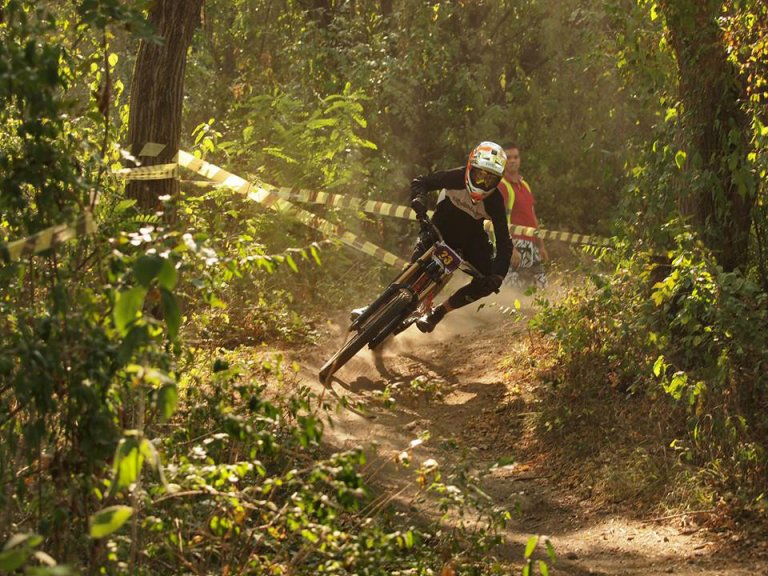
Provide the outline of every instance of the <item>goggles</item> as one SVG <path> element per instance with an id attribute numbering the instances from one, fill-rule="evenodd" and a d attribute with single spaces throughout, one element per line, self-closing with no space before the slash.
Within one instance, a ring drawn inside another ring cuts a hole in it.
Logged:
<path id="1" fill-rule="evenodd" d="M 501 180 L 501 176 L 497 175 L 478 167 L 473 166 L 470 170 L 470 177 L 472 184 L 482 189 L 487 191 L 491 190 L 497 186 Z"/>

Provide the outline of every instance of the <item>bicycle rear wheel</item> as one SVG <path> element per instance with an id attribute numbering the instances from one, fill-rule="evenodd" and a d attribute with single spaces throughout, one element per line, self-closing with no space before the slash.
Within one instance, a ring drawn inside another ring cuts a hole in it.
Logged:
<path id="1" fill-rule="evenodd" d="M 356 333 L 344 343 L 342 347 L 324 364 L 319 373 L 320 380 L 324 383 L 339 369 L 345 364 L 367 344 L 384 330 L 391 329 L 396 325 L 396 321 L 402 318 L 404 312 L 412 305 L 413 295 L 406 289 L 400 289 L 387 300 L 381 303 L 377 310 L 373 311 Z"/>

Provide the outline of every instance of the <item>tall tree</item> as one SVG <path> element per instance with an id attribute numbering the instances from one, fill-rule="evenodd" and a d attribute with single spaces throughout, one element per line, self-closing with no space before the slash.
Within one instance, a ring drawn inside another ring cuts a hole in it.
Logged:
<path id="1" fill-rule="evenodd" d="M 681 99 L 684 105 L 686 123 L 691 136 L 692 167 L 698 170 L 696 178 L 691 182 L 692 190 L 681 202 L 683 214 L 691 217 L 700 230 L 705 241 L 717 254 L 720 264 L 729 271 L 747 264 L 752 209 L 755 201 L 756 184 L 748 164 L 750 120 L 742 106 L 746 91 L 738 72 L 728 59 L 718 18 L 722 16 L 724 3 L 720 0 L 663 0 L 660 4 L 668 29 L 670 42 L 678 62 Z"/>
<path id="2" fill-rule="evenodd" d="M 204 0 L 155 0 L 150 11 L 150 19 L 161 41 L 141 41 L 135 65 L 130 97 L 129 144 L 134 154 L 139 154 L 147 142 L 165 144 L 164 149 L 156 156 L 140 158 L 145 166 L 172 162 L 178 149 L 180 140 L 184 80 L 187 52 L 194 32 L 200 22 L 200 13 Z M 162 195 L 170 195 L 174 198 L 178 193 L 178 182 L 174 179 L 131 181 L 126 190 L 128 197 L 137 198 L 140 209 L 151 210 L 157 206 L 157 198 Z"/>

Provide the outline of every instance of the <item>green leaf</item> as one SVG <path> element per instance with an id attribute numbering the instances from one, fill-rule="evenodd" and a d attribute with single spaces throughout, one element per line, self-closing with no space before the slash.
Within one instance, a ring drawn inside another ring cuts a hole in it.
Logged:
<path id="1" fill-rule="evenodd" d="M 89 521 L 90 527 L 90 536 L 95 539 L 102 538 L 111 534 L 120 528 L 133 514 L 133 508 L 121 505 L 116 505 L 104 509 L 91 516 Z"/>
<path id="2" fill-rule="evenodd" d="M 166 384 L 158 390 L 157 397 L 157 408 L 163 421 L 167 421 L 172 416 L 176 409 L 178 401 L 178 390 L 176 384 Z"/>
<path id="3" fill-rule="evenodd" d="M 496 464 L 498 467 L 502 467 L 510 465 L 515 463 L 515 458 L 512 456 L 504 456 L 500 458 L 499 458 Z"/>
<path id="4" fill-rule="evenodd" d="M 144 457 L 140 449 L 140 442 L 137 434 L 132 434 L 121 439 L 116 450 L 113 466 L 113 481 L 111 493 L 114 494 L 120 490 L 129 486 L 136 481 L 143 465 Z"/>
<path id="5" fill-rule="evenodd" d="M 309 541 L 313 543 L 317 543 L 319 540 L 318 536 L 310 531 L 306 529 L 304 529 L 301 533 L 304 538 Z"/>
<path id="6" fill-rule="evenodd" d="M 130 374 L 134 374 L 139 378 L 154 387 L 160 387 L 161 385 L 174 383 L 174 381 L 167 373 L 160 369 L 136 364 L 129 364 L 125 369 L 126 373 Z"/>
<path id="7" fill-rule="evenodd" d="M 110 53 L 108 57 L 108 62 L 110 66 L 111 67 L 115 67 L 118 61 L 118 55 L 114 53 Z"/>
<path id="8" fill-rule="evenodd" d="M 413 534 L 414 533 L 410 530 L 405 533 L 405 546 L 410 549 L 413 548 L 415 543 Z"/>
<path id="9" fill-rule="evenodd" d="M 193 134 L 196 134 L 194 145 L 198 145 L 201 139 L 205 137 L 208 127 L 205 123 L 199 125 L 193 130 Z"/>
<path id="10" fill-rule="evenodd" d="M 115 306 L 113 311 L 113 315 L 115 326 L 123 336 L 127 333 L 128 328 L 140 315 L 144 300 L 147 291 L 144 287 L 138 286 L 125 291 L 118 292 L 115 299 Z"/>
<path id="11" fill-rule="evenodd" d="M 297 163 L 297 160 L 285 154 L 282 150 L 282 148 L 272 147 L 266 147 L 262 149 L 262 152 L 283 160 L 290 163 Z"/>
<path id="12" fill-rule="evenodd" d="M 140 447 L 140 451 L 143 458 L 148 461 L 150 466 L 155 469 L 159 468 L 160 462 L 159 455 L 156 450 L 154 446 L 150 440 L 146 438 L 141 441 Z"/>
<path id="13" fill-rule="evenodd" d="M 181 312 L 174 294 L 163 288 L 160 289 L 162 307 L 166 324 L 168 329 L 168 334 L 171 339 L 175 339 L 177 337 L 181 323 Z"/>
<path id="14" fill-rule="evenodd" d="M 549 568 L 547 564 L 543 561 L 538 561 L 539 570 L 542 576 L 549 576 Z"/>
<path id="15" fill-rule="evenodd" d="M 254 128 L 253 126 L 247 126 L 247 127 L 243 129 L 243 139 L 247 144 L 252 139 Z"/>
<path id="16" fill-rule="evenodd" d="M 16 570 L 25 564 L 29 556 L 30 552 L 28 549 L 22 548 L 0 552 L 0 571 L 9 572 Z"/>
<path id="17" fill-rule="evenodd" d="M 310 121 L 307 125 L 307 128 L 312 129 L 318 129 L 330 126 L 334 126 L 338 124 L 338 118 L 321 118 Z"/>
<path id="18" fill-rule="evenodd" d="M 365 148 L 374 150 L 378 150 L 378 146 L 373 142 L 369 140 L 365 139 L 359 139 L 358 141 L 361 146 Z"/>
<path id="19" fill-rule="evenodd" d="M 37 534 L 31 533 L 19 533 L 12 536 L 6 543 L 3 548 L 3 550 L 9 550 L 18 546 L 24 544 L 28 547 L 36 547 L 43 541 L 43 537 Z"/>
<path id="20" fill-rule="evenodd" d="M 687 376 L 684 372 L 678 371 L 673 376 L 672 380 L 669 385 L 665 386 L 665 390 L 675 399 L 678 400 L 681 398 L 683 390 L 686 388 L 688 380 Z"/>
<path id="21" fill-rule="evenodd" d="M 675 155 L 675 164 L 677 165 L 678 169 L 682 170 L 687 157 L 687 155 L 684 151 L 680 150 L 678 150 Z"/>
<path id="22" fill-rule="evenodd" d="M 557 558 L 554 548 L 554 547 L 549 538 L 545 539 L 545 543 L 547 554 L 550 559 L 553 563 L 556 562 Z"/>
<path id="23" fill-rule="evenodd" d="M 524 557 L 526 559 L 530 558 L 534 551 L 538 543 L 539 536 L 531 536 L 528 540 L 526 546 Z"/>
<path id="24" fill-rule="evenodd" d="M 136 204 L 137 200 L 135 199 L 123 199 L 115 206 L 114 211 L 115 214 L 121 214 Z"/>
<path id="25" fill-rule="evenodd" d="M 172 291 L 175 287 L 177 283 L 177 271 L 174 262 L 169 259 L 163 259 L 163 265 L 157 276 L 159 285 L 167 290 Z"/>
<path id="26" fill-rule="evenodd" d="M 655 362 L 653 366 L 653 372 L 654 376 L 659 377 L 661 373 L 664 366 L 664 356 L 660 355 Z"/>
<path id="27" fill-rule="evenodd" d="M 294 260 L 289 253 L 285 256 L 285 260 L 289 266 L 295 273 L 299 272 L 298 268 Z"/>
<path id="28" fill-rule="evenodd" d="M 158 275 L 163 268 L 166 259 L 156 255 L 142 255 L 135 263 L 133 269 L 134 276 L 143 287 L 149 288 L 152 280 Z"/>
<path id="29" fill-rule="evenodd" d="M 311 247 L 310 245 L 310 252 L 317 265 L 321 265 L 321 261 L 319 256 L 319 252 L 316 246 L 312 245 Z"/>
<path id="30" fill-rule="evenodd" d="M 165 489 L 170 492 L 174 489 L 172 487 L 167 481 L 165 477 L 161 459 L 153 443 L 146 438 L 142 440 L 140 450 L 145 459 L 147 460 L 152 468 L 158 475 L 161 483 Z"/>

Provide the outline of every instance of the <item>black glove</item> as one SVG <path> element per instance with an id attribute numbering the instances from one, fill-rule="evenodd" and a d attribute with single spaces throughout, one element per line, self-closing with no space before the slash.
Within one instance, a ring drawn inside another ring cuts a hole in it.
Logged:
<path id="1" fill-rule="evenodd" d="M 426 198 L 422 195 L 417 195 L 412 198 L 411 203 L 411 207 L 414 211 L 418 218 L 424 218 L 427 214 L 427 207 Z"/>
<path id="2" fill-rule="evenodd" d="M 422 224 L 422 226 L 418 236 L 418 241 L 425 249 L 429 247 L 437 241 L 437 237 L 432 227 Z"/>
<path id="3" fill-rule="evenodd" d="M 486 290 L 490 295 L 491 292 L 498 293 L 503 281 L 503 277 L 500 275 L 493 274 L 484 277 L 480 279 L 481 285 L 485 291 Z"/>

